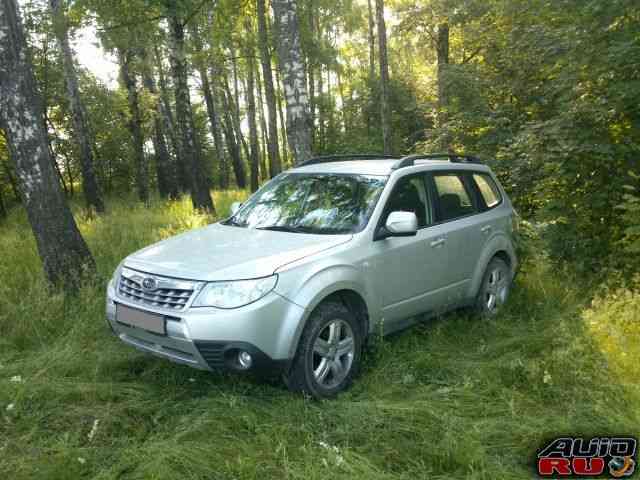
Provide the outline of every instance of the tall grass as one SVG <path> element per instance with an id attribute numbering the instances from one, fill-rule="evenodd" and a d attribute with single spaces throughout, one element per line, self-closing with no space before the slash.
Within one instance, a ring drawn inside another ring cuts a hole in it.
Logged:
<path id="1" fill-rule="evenodd" d="M 143 479 L 360 478 L 368 479 L 461 478 L 487 479 L 532 477 L 535 450 L 547 439 L 559 433 L 593 434 L 640 433 L 640 396 L 634 387 L 637 377 L 639 330 L 632 320 L 623 344 L 602 331 L 601 326 L 620 332 L 613 319 L 623 315 L 637 319 L 637 295 L 627 302 L 608 295 L 591 305 L 576 278 L 561 278 L 542 261 L 531 262 L 518 279 L 508 309 L 495 319 L 482 320 L 464 313 L 451 314 L 382 341 L 366 358 L 365 369 L 351 391 L 332 402 L 316 402 L 290 393 L 282 387 L 241 376 L 201 372 L 138 353 L 114 339 L 104 321 L 104 287 L 114 268 L 125 255 L 161 238 L 208 223 L 213 219 L 194 213 L 187 199 L 176 202 L 155 202 L 147 209 L 127 199 L 110 201 L 108 215 L 95 219 L 78 217 L 80 227 L 96 258 L 100 278 L 73 297 L 47 293 L 30 232 L 23 215 L 17 212 L 0 229 L 0 457 L 0 474 L 12 479 L 49 478 Z M 224 213 L 232 201 L 243 199 L 243 192 L 225 192 L 215 195 L 219 212 Z"/>

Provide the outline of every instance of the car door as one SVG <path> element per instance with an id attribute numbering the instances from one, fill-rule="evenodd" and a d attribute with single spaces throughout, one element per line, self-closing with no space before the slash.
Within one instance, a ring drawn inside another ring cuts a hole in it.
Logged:
<path id="1" fill-rule="evenodd" d="M 442 292 L 448 266 L 448 252 L 445 239 L 442 234 L 443 228 L 433 224 L 434 215 L 433 202 L 426 184 L 426 173 L 408 175 L 399 179 L 394 186 L 378 222 L 377 228 L 383 227 L 388 216 L 392 211 L 410 211 L 415 213 L 418 218 L 418 230 L 416 236 L 406 237 L 390 237 L 373 241 L 373 250 L 372 261 L 375 290 L 381 301 L 385 332 L 393 331 L 405 326 L 408 318 L 424 312 L 432 311 L 441 303 L 439 296 Z"/>
<path id="2" fill-rule="evenodd" d="M 428 181 L 433 192 L 436 224 L 442 228 L 442 234 L 446 241 L 446 245 L 449 256 L 448 264 L 443 278 L 445 285 L 443 293 L 440 297 L 442 302 L 441 309 L 446 310 L 452 308 L 463 302 L 478 258 L 481 247 L 479 240 L 480 229 L 478 216 L 479 208 L 475 192 L 466 173 L 462 171 L 436 171 L 429 174 Z"/>

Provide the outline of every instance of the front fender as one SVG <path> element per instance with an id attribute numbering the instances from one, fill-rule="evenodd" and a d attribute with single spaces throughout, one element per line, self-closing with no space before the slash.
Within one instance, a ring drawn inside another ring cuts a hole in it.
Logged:
<path id="1" fill-rule="evenodd" d="M 469 288 L 467 292 L 467 298 L 472 299 L 476 297 L 488 264 L 497 253 L 501 251 L 506 252 L 510 259 L 512 274 L 514 277 L 518 262 L 516 254 L 511 241 L 508 236 L 503 233 L 496 233 L 489 239 L 485 245 L 475 268 Z"/>
<path id="2" fill-rule="evenodd" d="M 300 337 L 309 317 L 317 305 L 333 293 L 343 290 L 351 290 L 357 293 L 364 301 L 370 314 L 375 311 L 375 303 L 368 295 L 364 285 L 363 272 L 353 265 L 345 264 L 323 263 L 309 270 L 303 266 L 289 269 L 281 273 L 276 292 L 304 309 L 303 316 L 295 327 L 295 332 L 291 346 L 290 357 L 295 354 Z"/>

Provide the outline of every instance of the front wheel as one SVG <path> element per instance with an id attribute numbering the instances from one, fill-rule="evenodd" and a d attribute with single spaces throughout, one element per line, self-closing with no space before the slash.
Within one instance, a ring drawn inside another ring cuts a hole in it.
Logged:
<path id="1" fill-rule="evenodd" d="M 493 316 L 499 311 L 501 306 L 507 301 L 511 288 L 512 278 L 511 271 L 507 264 L 501 259 L 496 257 L 490 261 L 485 272 L 476 301 L 476 309 L 482 316 Z"/>
<path id="2" fill-rule="evenodd" d="M 341 302 L 328 301 L 320 304 L 313 312 L 306 325 L 299 343 L 298 350 L 290 371 L 285 377 L 286 384 L 292 390 L 305 392 L 316 398 L 330 398 L 347 389 L 351 384 L 359 368 L 362 350 L 362 333 L 357 317 Z"/>

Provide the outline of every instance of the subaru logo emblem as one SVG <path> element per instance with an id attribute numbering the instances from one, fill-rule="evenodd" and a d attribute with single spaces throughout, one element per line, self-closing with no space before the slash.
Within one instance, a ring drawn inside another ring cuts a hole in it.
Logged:
<path id="1" fill-rule="evenodd" d="M 143 289 L 147 291 L 153 291 L 157 289 L 157 282 L 154 278 L 150 277 L 148 277 L 143 279 L 142 284 Z"/>

